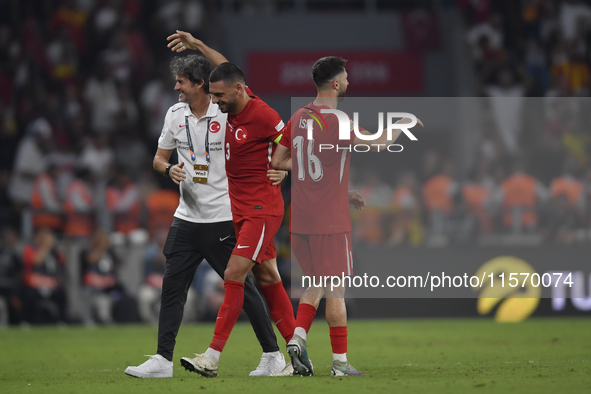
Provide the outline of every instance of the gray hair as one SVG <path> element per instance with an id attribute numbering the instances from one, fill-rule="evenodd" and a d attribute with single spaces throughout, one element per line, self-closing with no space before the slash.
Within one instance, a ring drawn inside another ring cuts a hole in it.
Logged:
<path id="1" fill-rule="evenodd" d="M 213 68 L 212 64 L 202 55 L 190 55 L 182 57 L 176 57 L 171 61 L 170 68 L 174 75 L 184 77 L 193 83 L 197 83 L 204 82 L 203 88 L 208 94 L 209 90 L 209 76 Z"/>

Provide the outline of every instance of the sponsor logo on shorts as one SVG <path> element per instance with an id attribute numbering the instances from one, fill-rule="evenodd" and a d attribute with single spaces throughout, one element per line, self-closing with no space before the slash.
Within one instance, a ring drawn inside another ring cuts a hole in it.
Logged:
<path id="1" fill-rule="evenodd" d="M 249 246 L 244 246 L 239 244 L 238 246 L 237 244 L 237 247 L 238 249 L 249 248 Z"/>

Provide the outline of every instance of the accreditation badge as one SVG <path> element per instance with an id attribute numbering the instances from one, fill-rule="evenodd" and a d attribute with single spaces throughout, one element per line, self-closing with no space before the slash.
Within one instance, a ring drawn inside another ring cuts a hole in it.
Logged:
<path id="1" fill-rule="evenodd" d="M 207 183 L 209 168 L 207 165 L 198 164 L 194 164 L 194 169 L 193 182 L 198 183 Z"/>

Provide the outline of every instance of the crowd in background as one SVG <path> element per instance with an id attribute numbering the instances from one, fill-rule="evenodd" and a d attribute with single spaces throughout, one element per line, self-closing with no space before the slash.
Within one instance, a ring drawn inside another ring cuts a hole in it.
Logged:
<path id="1" fill-rule="evenodd" d="M 370 245 L 439 245 L 481 243 L 539 244 L 543 242 L 567 244 L 591 241 L 591 154 L 589 100 L 591 89 L 591 2 L 583 0 L 525 0 L 517 1 L 459 0 L 458 4 L 466 29 L 466 43 L 476 71 L 482 113 L 473 162 L 468 170 L 455 168 L 445 148 L 424 152 L 421 168 L 405 171 L 392 180 L 377 173 L 352 183 L 351 187 L 359 189 L 368 202 L 368 208 L 354 217 L 356 240 Z M 360 168 L 362 174 L 371 172 Z"/>
<path id="2" fill-rule="evenodd" d="M 354 213 L 353 220 L 354 241 L 369 245 L 412 246 L 434 246 L 486 244 L 538 245 L 544 243 L 568 244 L 579 243 L 589 243 L 591 239 L 591 170 L 586 162 L 580 165 L 572 155 L 566 152 L 564 162 L 553 171 L 557 175 L 549 180 L 534 176 L 539 172 L 529 167 L 522 158 L 480 159 L 467 177 L 462 178 L 454 176 L 452 161 L 433 150 L 426 153 L 420 171 L 403 171 L 392 183 L 382 180 L 376 172 L 351 186 L 365 197 L 368 206 L 363 211 Z"/>
<path id="3" fill-rule="evenodd" d="M 151 164 L 166 111 L 178 100 L 168 65 L 173 56 L 165 45 L 167 36 L 176 29 L 185 29 L 214 44 L 217 38 L 206 27 L 215 21 L 215 8 L 208 11 L 208 2 L 196 0 L 141 1 L 137 0 L 73 0 L 37 2 L 0 0 L 0 219 L 2 230 L 0 245 L 0 326 L 10 322 L 30 323 L 80 321 L 90 326 L 96 323 L 110 324 L 115 321 L 156 321 L 165 263 L 162 248 L 178 202 L 178 189 L 171 181 L 154 173 Z M 205 264 L 200 269 L 188 298 L 186 318 L 190 320 L 209 318 L 215 314 L 223 297 L 223 288 Z"/>
<path id="4" fill-rule="evenodd" d="M 192 0 L 73 0 L 36 2 L 0 0 L 0 221 L 2 229 L 0 245 L 0 326 L 9 320 L 31 323 L 81 321 L 89 325 L 119 321 L 155 321 L 165 261 L 161 251 L 179 197 L 174 184 L 152 171 L 151 162 L 166 111 L 177 99 L 168 65 L 172 56 L 165 46 L 165 37 L 177 28 L 187 30 L 215 46 L 217 35 L 210 29 L 223 2 Z M 518 1 L 456 0 L 467 30 L 466 40 L 478 78 L 484 120 L 471 171 L 458 171 L 445 149 L 424 151 L 421 167 L 397 174 L 395 179 L 382 179 L 379 174 L 362 178 L 354 167 L 350 186 L 360 191 L 368 201 L 366 210 L 354 213 L 354 239 L 358 244 L 404 246 L 492 243 L 504 241 L 573 243 L 590 241 L 591 211 L 590 118 L 584 99 L 590 91 L 591 37 L 591 2 L 580 0 L 524 0 Z M 189 320 L 213 317 L 224 295 L 218 277 L 205 267 L 199 269 L 187 306 Z M 277 238 L 281 273 L 289 277 L 289 232 L 284 225 Z M 529 116 L 527 96 L 545 97 L 543 116 Z M 242 12 L 269 2 L 251 2 Z"/>

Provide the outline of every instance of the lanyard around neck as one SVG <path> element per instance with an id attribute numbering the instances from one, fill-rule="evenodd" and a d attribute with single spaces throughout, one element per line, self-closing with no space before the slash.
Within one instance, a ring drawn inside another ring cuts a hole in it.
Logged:
<path id="1" fill-rule="evenodd" d="M 185 122 L 187 137 L 191 158 L 194 163 L 196 158 L 192 141 L 189 125 L 189 117 L 185 115 Z M 209 142 L 209 133 L 210 127 L 211 117 L 208 117 L 207 124 L 206 134 L 205 139 L 205 152 L 207 165 L 211 164 L 210 163 Z"/>

